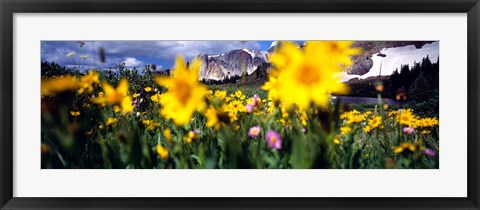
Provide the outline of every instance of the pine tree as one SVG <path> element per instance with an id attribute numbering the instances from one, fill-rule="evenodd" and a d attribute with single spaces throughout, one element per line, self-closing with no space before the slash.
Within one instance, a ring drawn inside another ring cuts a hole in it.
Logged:
<path id="1" fill-rule="evenodd" d="M 408 63 L 407 65 L 403 65 L 401 66 L 400 75 L 400 79 L 399 77 L 400 83 L 400 87 L 402 87 L 408 89 L 409 89 L 411 83 L 410 78 L 410 69 Z"/>
<path id="2" fill-rule="evenodd" d="M 410 99 L 414 102 L 420 102 L 424 101 L 430 97 L 431 89 L 427 80 L 425 77 L 424 72 L 421 72 L 417 78 L 416 78 L 411 87 L 409 90 L 409 95 Z"/>

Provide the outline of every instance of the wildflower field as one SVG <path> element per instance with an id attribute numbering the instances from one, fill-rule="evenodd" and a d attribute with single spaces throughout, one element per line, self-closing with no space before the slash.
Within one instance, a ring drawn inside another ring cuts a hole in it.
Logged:
<path id="1" fill-rule="evenodd" d="M 266 83 L 257 85 L 228 84 L 220 85 L 206 85 L 199 80 L 200 60 L 187 63 L 183 56 L 178 56 L 170 76 L 147 71 L 141 74 L 129 69 L 113 74 L 106 71 L 92 69 L 84 72 L 72 71 L 54 74 L 42 73 L 41 92 L 41 140 L 42 168 L 97 169 L 323 169 L 439 169 L 439 116 L 427 116 L 406 104 L 390 105 L 381 100 L 382 84 L 372 84 L 370 88 L 378 92 L 378 103 L 358 110 L 340 100 L 333 100 L 335 95 L 347 94 L 351 91 L 349 86 L 341 82 L 336 75 L 352 64 L 352 56 L 360 53 L 363 49 L 354 47 L 350 41 L 310 41 L 302 49 L 289 42 L 284 42 L 268 58 L 272 66 Z M 68 54 L 74 60 L 76 54 Z"/>

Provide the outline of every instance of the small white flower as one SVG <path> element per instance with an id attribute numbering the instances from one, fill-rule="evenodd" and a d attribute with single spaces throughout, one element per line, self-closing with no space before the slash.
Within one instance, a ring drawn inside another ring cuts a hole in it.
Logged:
<path id="1" fill-rule="evenodd" d="M 75 52 L 72 51 L 72 52 L 67 53 L 66 56 L 69 57 L 74 57 L 76 55 Z"/>

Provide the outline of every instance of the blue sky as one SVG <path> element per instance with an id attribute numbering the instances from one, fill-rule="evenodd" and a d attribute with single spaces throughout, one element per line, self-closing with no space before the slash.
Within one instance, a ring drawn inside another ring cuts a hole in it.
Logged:
<path id="1" fill-rule="evenodd" d="M 176 55 L 183 55 L 188 61 L 201 53 L 212 54 L 219 54 L 231 50 L 244 48 L 265 51 L 272 46 L 272 41 L 82 41 L 85 43 L 82 47 L 75 41 L 41 41 L 41 58 L 42 62 L 54 62 L 67 67 L 78 66 L 80 65 L 82 69 L 92 68 L 101 69 L 106 69 L 110 67 L 115 67 L 115 64 L 125 63 L 126 67 L 131 68 L 135 67 L 143 69 L 146 64 L 156 64 L 159 68 L 172 68 Z M 100 48 L 105 49 L 106 55 L 106 62 L 102 64 L 99 60 L 99 54 L 98 52 Z M 65 55 L 73 51 L 76 55 L 72 58 Z M 79 57 L 83 55 L 87 55 L 86 60 Z"/>

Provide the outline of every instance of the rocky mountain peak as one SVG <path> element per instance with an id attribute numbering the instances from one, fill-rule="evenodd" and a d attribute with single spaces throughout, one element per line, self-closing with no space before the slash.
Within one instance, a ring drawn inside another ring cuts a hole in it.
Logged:
<path id="1" fill-rule="evenodd" d="M 248 75 L 252 74 L 259 66 L 261 66 L 267 62 L 265 53 L 258 50 L 240 49 L 236 49 L 230 51 L 219 54 L 209 55 L 205 54 L 201 54 L 197 56 L 202 62 L 200 69 L 200 76 L 199 80 L 222 80 L 227 78 L 230 76 L 241 76 L 244 71 Z"/>

